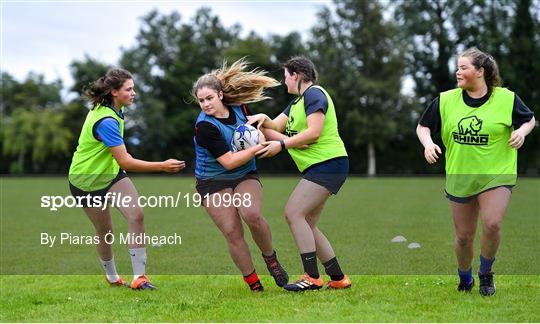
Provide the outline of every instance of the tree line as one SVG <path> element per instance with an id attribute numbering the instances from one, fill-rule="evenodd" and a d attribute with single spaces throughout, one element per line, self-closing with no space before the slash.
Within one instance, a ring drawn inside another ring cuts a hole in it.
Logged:
<path id="1" fill-rule="evenodd" d="M 225 59 L 231 62 L 243 57 L 279 80 L 283 79 L 282 63 L 292 56 L 302 54 L 312 59 L 318 68 L 320 84 L 330 92 L 336 106 L 340 130 L 351 160 L 351 172 L 362 174 L 423 174 L 444 172 L 444 163 L 429 167 L 423 158 L 423 148 L 416 138 L 415 128 L 423 110 L 440 92 L 455 87 L 455 60 L 458 53 L 473 45 L 490 53 L 497 59 L 505 87 L 515 91 L 533 111 L 539 112 L 540 98 L 540 0 L 399 0 L 393 1 L 347 0 L 335 2 L 333 6 L 321 8 L 317 15 L 317 22 L 304 37 L 298 32 L 263 37 L 254 32 L 242 37 L 242 25 L 226 27 L 209 8 L 200 8 L 193 17 L 186 19 L 177 12 L 165 15 L 153 10 L 142 18 L 135 45 L 123 50 L 117 65 L 133 72 L 137 94 L 136 103 L 126 111 L 125 141 L 131 154 L 139 158 L 150 160 L 160 160 L 171 157 L 185 160 L 190 167 L 194 167 L 193 126 L 200 109 L 190 94 L 192 84 L 199 76 L 220 66 Z M 62 81 L 46 82 L 41 74 L 30 73 L 25 80 L 19 81 L 2 71 L 0 151 L 2 155 L 0 173 L 66 173 L 86 114 L 89 106 L 79 98 L 83 87 L 104 74 L 111 66 L 87 55 L 83 60 L 75 60 L 69 64 L 74 84 L 68 91 L 76 95 L 66 103 L 62 98 Z M 524 147 L 520 149 L 518 168 L 520 173 L 536 175 L 540 174 L 540 132 L 536 130 L 528 136 Z M 273 117 L 279 114 L 292 99 L 283 86 L 269 90 L 270 100 L 251 105 L 253 112 L 264 112 Z M 282 154 L 271 160 L 261 160 L 258 168 L 263 171 L 285 173 L 295 169 L 288 155 Z"/>

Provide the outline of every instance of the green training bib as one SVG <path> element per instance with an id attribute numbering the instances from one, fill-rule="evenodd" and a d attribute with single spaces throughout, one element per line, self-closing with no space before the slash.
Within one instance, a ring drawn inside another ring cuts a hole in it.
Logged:
<path id="1" fill-rule="evenodd" d="M 323 128 L 320 136 L 316 143 L 310 144 L 307 149 L 291 148 L 288 151 L 301 173 L 310 166 L 333 158 L 348 156 L 344 144 L 339 135 L 338 130 L 338 125 L 334 105 L 332 100 L 328 93 L 321 86 L 312 86 L 321 90 L 327 98 L 328 102 L 328 108 L 325 116 Z M 297 101 L 291 107 L 286 126 L 286 135 L 290 137 L 295 135 L 307 129 L 308 127 L 304 103 L 304 95 Z"/>
<path id="2" fill-rule="evenodd" d="M 515 185 L 517 176 L 517 150 L 509 146 L 508 141 L 513 130 L 512 121 L 512 113 L 515 94 L 505 88 L 495 87 L 488 101 L 479 107 L 475 108 L 466 105 L 462 97 L 464 91 L 460 88 L 440 93 L 440 111 L 442 123 L 441 133 L 443 142 L 446 148 L 446 191 L 451 195 L 458 197 L 466 197 L 477 194 L 491 188 L 503 185 Z"/>
<path id="3" fill-rule="evenodd" d="M 114 118 L 119 124 L 120 134 L 123 138 L 124 128 L 124 120 L 111 108 L 99 104 L 88 112 L 79 137 L 78 145 L 73 157 L 69 172 L 69 180 L 71 184 L 80 189 L 86 191 L 94 191 L 102 189 L 108 186 L 117 175 L 120 170 L 120 167 L 108 147 L 94 136 L 94 125 L 99 121 L 105 118 Z"/>

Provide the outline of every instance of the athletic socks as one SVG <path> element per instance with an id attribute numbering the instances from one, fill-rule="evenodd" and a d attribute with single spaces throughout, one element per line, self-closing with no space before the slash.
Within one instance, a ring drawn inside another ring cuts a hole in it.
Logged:
<path id="1" fill-rule="evenodd" d="M 466 271 L 461 271 L 458 267 L 458 273 L 460 280 L 460 282 L 464 283 L 469 284 L 473 281 L 472 271 L 472 267 Z"/>
<path id="2" fill-rule="evenodd" d="M 259 278 L 255 270 L 250 274 L 248 275 L 243 277 L 243 279 L 248 285 L 252 291 L 262 291 L 264 290 Z"/>
<path id="3" fill-rule="evenodd" d="M 495 258 L 491 259 L 487 259 L 481 255 L 480 256 L 480 264 L 479 273 L 482 274 L 486 274 L 491 273 L 492 270 L 492 266 L 495 260 Z M 462 271 L 458 268 L 458 274 L 462 283 L 467 283 L 467 284 L 471 283 L 473 279 L 472 272 L 472 267 L 466 271 Z"/>
<path id="4" fill-rule="evenodd" d="M 105 272 L 107 280 L 111 283 L 113 283 L 119 281 L 120 277 L 117 272 L 115 265 L 114 256 L 110 259 L 111 260 L 105 261 L 100 258 L 99 257 L 102 266 Z"/>
<path id="5" fill-rule="evenodd" d="M 129 249 L 134 276 L 134 280 L 141 276 L 145 274 L 145 268 L 147 256 L 146 255 L 146 248 L 142 247 L 143 248 L 137 248 Z M 120 278 L 117 272 L 115 265 L 114 257 L 112 257 L 111 260 L 105 261 L 100 258 L 100 262 L 105 272 L 108 282 L 117 282 Z"/>
<path id="6" fill-rule="evenodd" d="M 336 257 L 335 257 L 324 263 L 323 264 L 326 274 L 330 276 L 331 280 L 338 281 L 343 279 L 344 275 L 340 267 Z"/>
<path id="7" fill-rule="evenodd" d="M 304 253 L 300 254 L 303 265 L 304 271 L 306 273 L 312 278 L 316 279 L 319 278 L 319 274 L 317 266 L 317 262 L 316 251 L 312 252 Z"/>
<path id="8" fill-rule="evenodd" d="M 480 267 L 479 272 L 483 274 L 491 273 L 493 262 L 494 264 L 495 258 L 491 259 L 487 259 L 480 255 Z"/>
<path id="9" fill-rule="evenodd" d="M 140 248 L 135 248 L 129 249 L 129 252 L 131 257 L 132 269 L 133 267 L 134 280 L 143 275 L 145 275 L 145 267 L 147 258 L 146 254 L 146 250 L 145 246 Z"/>
<path id="10" fill-rule="evenodd" d="M 267 256 L 263 254 L 262 255 L 265 262 L 266 263 L 267 263 L 271 262 L 277 258 L 277 255 L 275 251 L 273 251 L 272 255 L 268 256 Z"/>

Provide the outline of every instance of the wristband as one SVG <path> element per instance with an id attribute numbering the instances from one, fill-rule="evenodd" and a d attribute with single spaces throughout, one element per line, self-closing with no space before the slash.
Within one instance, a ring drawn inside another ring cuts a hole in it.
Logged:
<path id="1" fill-rule="evenodd" d="M 285 143 L 283 139 L 282 139 L 279 141 L 281 145 L 281 149 L 283 150 L 287 150 L 286 149 Z"/>

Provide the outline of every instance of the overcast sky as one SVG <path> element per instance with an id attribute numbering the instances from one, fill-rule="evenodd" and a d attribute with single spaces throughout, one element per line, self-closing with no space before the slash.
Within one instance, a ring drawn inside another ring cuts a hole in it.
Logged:
<path id="1" fill-rule="evenodd" d="M 238 22 L 243 28 L 244 35 L 253 30 L 264 37 L 270 34 L 285 34 L 291 31 L 298 31 L 305 35 L 316 22 L 316 12 L 323 6 L 331 6 L 331 1 L 167 1 L 19 1 L 1 0 L 1 70 L 6 71 L 21 82 L 31 70 L 45 75 L 48 82 L 58 78 L 64 80 L 64 86 L 69 86 L 72 81 L 68 67 L 74 59 L 83 59 L 85 54 L 108 64 L 115 64 L 119 59 L 122 47 L 128 48 L 135 44 L 135 39 L 140 27 L 140 18 L 153 9 L 157 9 L 162 14 L 168 14 L 174 11 L 179 12 L 184 23 L 190 20 L 197 9 L 203 6 L 210 7 L 212 11 L 227 28 Z"/>

